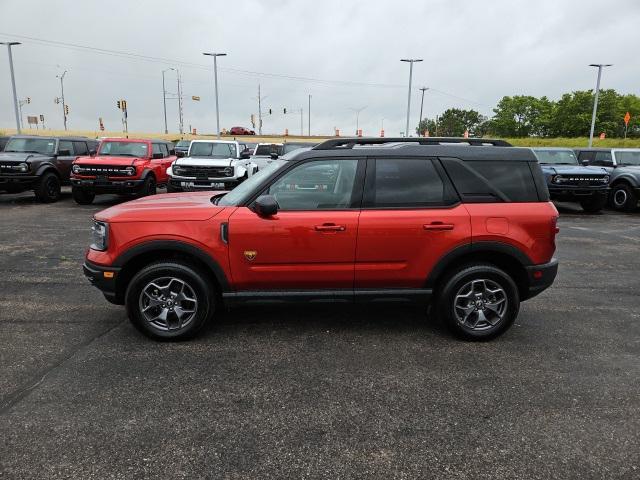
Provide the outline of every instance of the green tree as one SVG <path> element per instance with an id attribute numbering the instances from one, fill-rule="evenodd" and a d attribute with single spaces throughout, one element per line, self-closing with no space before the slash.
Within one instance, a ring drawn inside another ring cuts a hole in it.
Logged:
<path id="1" fill-rule="evenodd" d="M 506 96 L 502 98 L 494 110 L 494 116 L 490 122 L 489 127 L 492 132 L 500 136 L 513 137 L 525 137 L 533 135 L 540 135 L 545 128 L 541 118 L 546 109 L 550 106 L 550 102 L 544 97 L 540 99 L 530 96 Z"/>
<path id="2" fill-rule="evenodd" d="M 450 108 L 445 111 L 438 119 L 438 136 L 445 136 L 458 137 L 462 136 L 467 129 L 470 135 L 475 136 L 482 130 L 481 126 L 486 122 L 486 118 L 478 112 L 474 110 L 469 110 Z"/>

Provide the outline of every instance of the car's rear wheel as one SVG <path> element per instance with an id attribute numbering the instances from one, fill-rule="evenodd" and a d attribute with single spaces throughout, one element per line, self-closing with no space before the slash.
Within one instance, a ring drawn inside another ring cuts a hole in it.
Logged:
<path id="1" fill-rule="evenodd" d="M 183 340 L 193 337 L 202 327 L 214 311 L 214 296 L 204 274 L 188 263 L 177 262 L 158 262 L 145 267 L 134 276 L 128 286 L 125 297 L 125 302 L 128 315 L 134 326 L 147 336 L 159 340 Z"/>
<path id="2" fill-rule="evenodd" d="M 95 197 L 95 193 L 89 191 L 85 189 L 77 187 L 72 187 L 72 194 L 73 198 L 76 202 L 81 205 L 89 205 L 94 201 Z"/>
<path id="3" fill-rule="evenodd" d="M 143 196 L 155 195 L 157 192 L 157 186 L 155 178 L 150 174 L 145 180 L 141 189 L 138 196 L 145 197 Z"/>
<path id="4" fill-rule="evenodd" d="M 57 202 L 61 195 L 61 185 L 60 180 L 56 174 L 50 171 L 43 174 L 37 183 L 34 189 L 35 196 L 40 202 L 47 203 Z"/>
<path id="5" fill-rule="evenodd" d="M 621 211 L 630 212 L 636 209 L 638 202 L 638 198 L 633 188 L 629 184 L 621 183 L 613 186 L 610 195 L 611 203 L 614 208 Z"/>
<path id="6" fill-rule="evenodd" d="M 512 325 L 518 314 L 520 301 L 517 287 L 510 275 L 495 266 L 488 264 L 466 265 L 448 276 L 436 299 L 436 312 L 452 332 L 463 339 L 472 340 L 489 340 L 502 334 Z"/>
<path id="7" fill-rule="evenodd" d="M 588 213 L 598 213 L 603 209 L 606 204 L 607 200 L 607 196 L 600 194 L 594 194 L 589 197 L 580 201 L 580 203 L 584 211 Z"/>
<path id="8" fill-rule="evenodd" d="M 167 193 L 173 193 L 180 192 L 181 190 L 175 187 L 169 182 L 168 182 L 166 187 L 167 191 Z"/>

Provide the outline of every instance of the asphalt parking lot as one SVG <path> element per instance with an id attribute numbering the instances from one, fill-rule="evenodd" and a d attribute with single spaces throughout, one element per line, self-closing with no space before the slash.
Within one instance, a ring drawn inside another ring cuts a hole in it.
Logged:
<path id="1" fill-rule="evenodd" d="M 117 200 L 104 196 L 94 206 L 77 207 L 67 191 L 61 203 L 38 205 L 29 193 L 0 197 L 0 478 L 300 478 L 640 478 L 640 213 L 588 215 L 564 207 L 561 211 L 559 245 L 560 274 L 553 288 L 523 305 L 516 325 L 500 339 L 489 343 L 466 343 L 454 339 L 435 321 L 416 309 L 244 308 L 227 313 L 194 341 L 173 344 L 153 343 L 130 327 L 123 308 L 109 304 L 83 277 L 81 267 L 92 214 Z"/>

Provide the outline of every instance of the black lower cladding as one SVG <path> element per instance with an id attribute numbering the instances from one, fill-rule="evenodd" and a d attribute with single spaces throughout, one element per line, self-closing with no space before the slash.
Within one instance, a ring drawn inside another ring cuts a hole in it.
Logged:
<path id="1" fill-rule="evenodd" d="M 390 288 L 386 289 L 358 289 L 330 290 L 326 289 L 316 290 L 279 290 L 226 292 L 222 294 L 226 304 L 230 306 L 237 304 L 261 304 L 300 303 L 341 303 L 345 302 L 366 303 L 376 302 L 383 303 L 409 303 L 428 304 L 432 294 L 432 289 L 409 289 Z"/>
<path id="2" fill-rule="evenodd" d="M 39 176 L 25 175 L 0 175 L 0 190 L 5 190 L 10 192 L 15 191 L 22 191 L 30 188 L 37 182 L 40 177 Z"/>
<path id="3" fill-rule="evenodd" d="M 117 298 L 116 287 L 116 280 L 121 268 L 102 266 L 98 265 L 86 260 L 83 266 L 83 272 L 91 284 L 100 290 L 109 302 L 117 304 L 122 304 L 121 300 Z M 107 276 L 105 276 L 105 272 L 107 272 Z"/>
<path id="4" fill-rule="evenodd" d="M 550 287 L 553 283 L 556 277 L 558 269 L 558 260 L 554 257 L 549 263 L 529 266 L 525 267 L 528 279 L 528 296 L 525 298 L 532 298 Z"/>
<path id="5" fill-rule="evenodd" d="M 73 187 L 82 188 L 95 193 L 137 193 L 142 189 L 145 179 L 119 180 L 80 179 L 71 179 L 72 185 Z"/>

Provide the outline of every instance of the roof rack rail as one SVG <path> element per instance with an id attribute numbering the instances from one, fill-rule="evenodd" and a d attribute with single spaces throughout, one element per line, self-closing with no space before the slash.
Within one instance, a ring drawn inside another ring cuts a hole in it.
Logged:
<path id="1" fill-rule="evenodd" d="M 351 149 L 356 145 L 381 145 L 391 143 L 417 143 L 421 145 L 466 144 L 472 146 L 488 146 L 511 147 L 511 144 L 503 140 L 479 138 L 439 137 L 378 137 L 366 138 L 358 137 L 356 138 L 343 138 L 327 140 L 315 146 L 313 150 Z"/>

